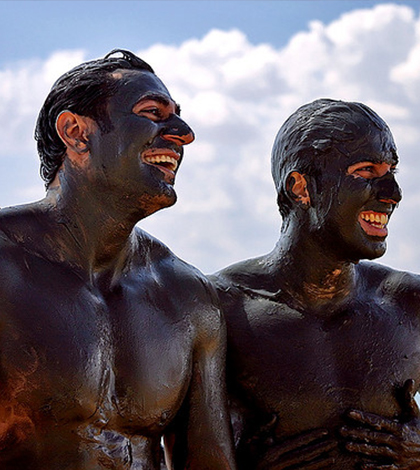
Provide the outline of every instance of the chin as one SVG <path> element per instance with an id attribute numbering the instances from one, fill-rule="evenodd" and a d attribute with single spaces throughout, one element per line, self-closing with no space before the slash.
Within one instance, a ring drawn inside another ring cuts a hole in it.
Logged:
<path id="1" fill-rule="evenodd" d="M 381 246 L 376 248 L 371 255 L 366 258 L 367 259 L 374 259 L 382 257 L 385 254 L 386 250 L 386 243 L 384 242 Z"/>
<path id="2" fill-rule="evenodd" d="M 174 205 L 177 201 L 177 195 L 173 186 L 174 185 L 167 185 L 162 193 L 163 198 L 166 199 L 166 203 L 162 208 L 166 207 L 170 207 Z"/>
<path id="3" fill-rule="evenodd" d="M 357 258 L 356 256 L 354 261 L 364 260 L 362 259 L 369 260 L 373 260 L 381 257 L 385 254 L 387 246 L 385 240 L 381 241 L 372 241 L 367 243 L 359 252 Z"/>
<path id="4" fill-rule="evenodd" d="M 173 206 L 177 200 L 177 196 L 174 189 L 171 187 L 160 193 L 161 194 L 151 195 L 146 193 L 141 196 L 139 205 L 143 214 L 142 218 L 146 217 L 162 209 Z"/>

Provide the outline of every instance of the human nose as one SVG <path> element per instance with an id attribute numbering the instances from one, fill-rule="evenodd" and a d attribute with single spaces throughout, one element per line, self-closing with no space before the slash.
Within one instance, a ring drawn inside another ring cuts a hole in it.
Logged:
<path id="1" fill-rule="evenodd" d="M 190 127 L 177 115 L 173 114 L 166 122 L 164 127 L 161 133 L 162 139 L 173 142 L 180 146 L 189 144 L 194 141 L 195 138 L 194 133 Z"/>
<path id="2" fill-rule="evenodd" d="M 381 177 L 375 179 L 376 190 L 377 194 L 377 198 L 382 202 L 394 204 L 398 204 L 402 198 L 402 193 L 401 189 L 396 180 L 393 174 L 388 172 L 388 173 Z"/>

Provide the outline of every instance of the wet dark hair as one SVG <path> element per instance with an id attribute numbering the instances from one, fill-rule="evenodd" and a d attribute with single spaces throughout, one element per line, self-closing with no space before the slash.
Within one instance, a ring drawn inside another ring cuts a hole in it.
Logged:
<path id="1" fill-rule="evenodd" d="M 321 170 L 327 167 L 328 162 L 334 154 L 349 156 L 355 151 L 371 132 L 372 126 L 382 132 L 382 145 L 384 151 L 394 153 L 396 158 L 396 147 L 390 130 L 386 123 L 372 110 L 367 106 L 361 103 L 340 101 L 329 99 L 319 99 L 301 107 L 290 116 L 281 127 L 277 135 L 273 146 L 271 163 L 272 175 L 278 195 L 278 203 L 280 211 L 283 217 L 289 214 L 291 207 L 291 202 L 286 191 L 286 179 L 293 170 L 317 178 Z"/>
<path id="2" fill-rule="evenodd" d="M 66 151 L 66 147 L 56 131 L 56 119 L 62 111 L 67 110 L 94 119 L 102 133 L 109 132 L 112 128 L 107 110 L 108 101 L 110 97 L 116 93 L 119 87 L 119 81 L 111 75 L 117 69 L 140 70 L 154 73 L 153 69 L 144 61 L 129 51 L 120 49 L 114 49 L 103 58 L 82 63 L 63 75 L 55 82 L 40 111 L 35 130 L 35 138 L 39 155 L 41 161 L 40 174 L 47 188 L 54 178 L 63 161 Z"/>

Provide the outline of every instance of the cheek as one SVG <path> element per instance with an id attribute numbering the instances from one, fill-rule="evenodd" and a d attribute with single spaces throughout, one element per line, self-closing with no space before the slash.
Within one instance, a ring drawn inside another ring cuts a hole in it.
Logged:
<path id="1" fill-rule="evenodd" d="M 116 157 L 120 159 L 124 159 L 124 157 L 131 157 L 133 154 L 138 155 L 147 148 L 149 144 L 159 133 L 159 128 L 157 124 L 147 119 L 134 116 L 130 116 L 129 118 L 121 119 L 120 123 L 110 132 L 101 136 L 101 142 L 98 143 L 103 154 L 112 159 Z"/>
<path id="2" fill-rule="evenodd" d="M 347 176 L 340 186 L 338 193 L 338 203 L 349 207 L 349 211 L 353 208 L 359 211 L 363 205 L 373 199 L 373 189 L 370 181 L 362 178 L 356 178 L 349 176 Z"/>
<path id="3" fill-rule="evenodd" d="M 128 119 L 126 119 L 121 128 L 121 132 L 120 132 L 122 139 L 129 144 L 134 143 L 132 144 L 143 145 L 153 139 L 159 134 L 160 128 L 158 124 L 146 118 L 133 115 Z"/>
<path id="4" fill-rule="evenodd" d="M 366 180 L 360 179 L 350 179 L 344 178 L 339 183 L 334 186 L 330 186 L 329 190 L 325 192 L 322 205 L 322 212 L 324 219 L 329 226 L 339 227 L 343 233 L 348 232 L 353 233 L 360 212 L 363 207 L 371 198 L 372 192 L 370 184 Z"/>

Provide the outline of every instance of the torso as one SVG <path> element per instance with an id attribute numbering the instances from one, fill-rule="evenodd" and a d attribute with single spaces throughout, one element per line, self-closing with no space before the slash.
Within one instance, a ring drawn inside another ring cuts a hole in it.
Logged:
<path id="1" fill-rule="evenodd" d="M 276 418 L 268 434 L 278 442 L 311 429 L 325 428 L 340 441 L 338 429 L 345 424 L 346 413 L 350 408 L 363 410 L 391 418 L 397 417 L 402 411 L 396 398 L 396 391 L 408 379 L 415 379 L 416 385 L 420 386 L 420 321 L 419 308 L 416 304 L 416 296 L 420 294 L 420 283 L 418 279 L 383 268 L 375 268 L 373 264 L 357 266 L 358 282 L 356 290 L 340 308 L 316 315 L 294 308 L 281 295 L 272 297 L 252 288 L 253 281 L 241 283 L 221 275 L 217 281 L 228 327 L 228 379 L 232 399 L 242 411 L 245 422 L 239 449 L 248 452 L 244 443 L 251 437 L 259 434 L 266 424 Z M 340 443 L 335 453 L 336 463 L 333 469 L 348 470 L 357 468 L 357 458 L 347 453 Z"/>
<path id="2" fill-rule="evenodd" d="M 191 377 L 196 326 L 195 312 L 199 311 L 201 286 L 198 274 L 155 241 L 144 236 L 143 242 L 149 243 L 148 254 L 133 258 L 129 268 L 113 286 L 105 288 L 87 283 L 64 265 L 46 260 L 3 237 L 1 246 L 0 295 L 0 464 L 1 469 L 92 470 L 107 468 L 152 470 L 160 468 L 160 438 L 180 407 L 185 397 Z"/>

